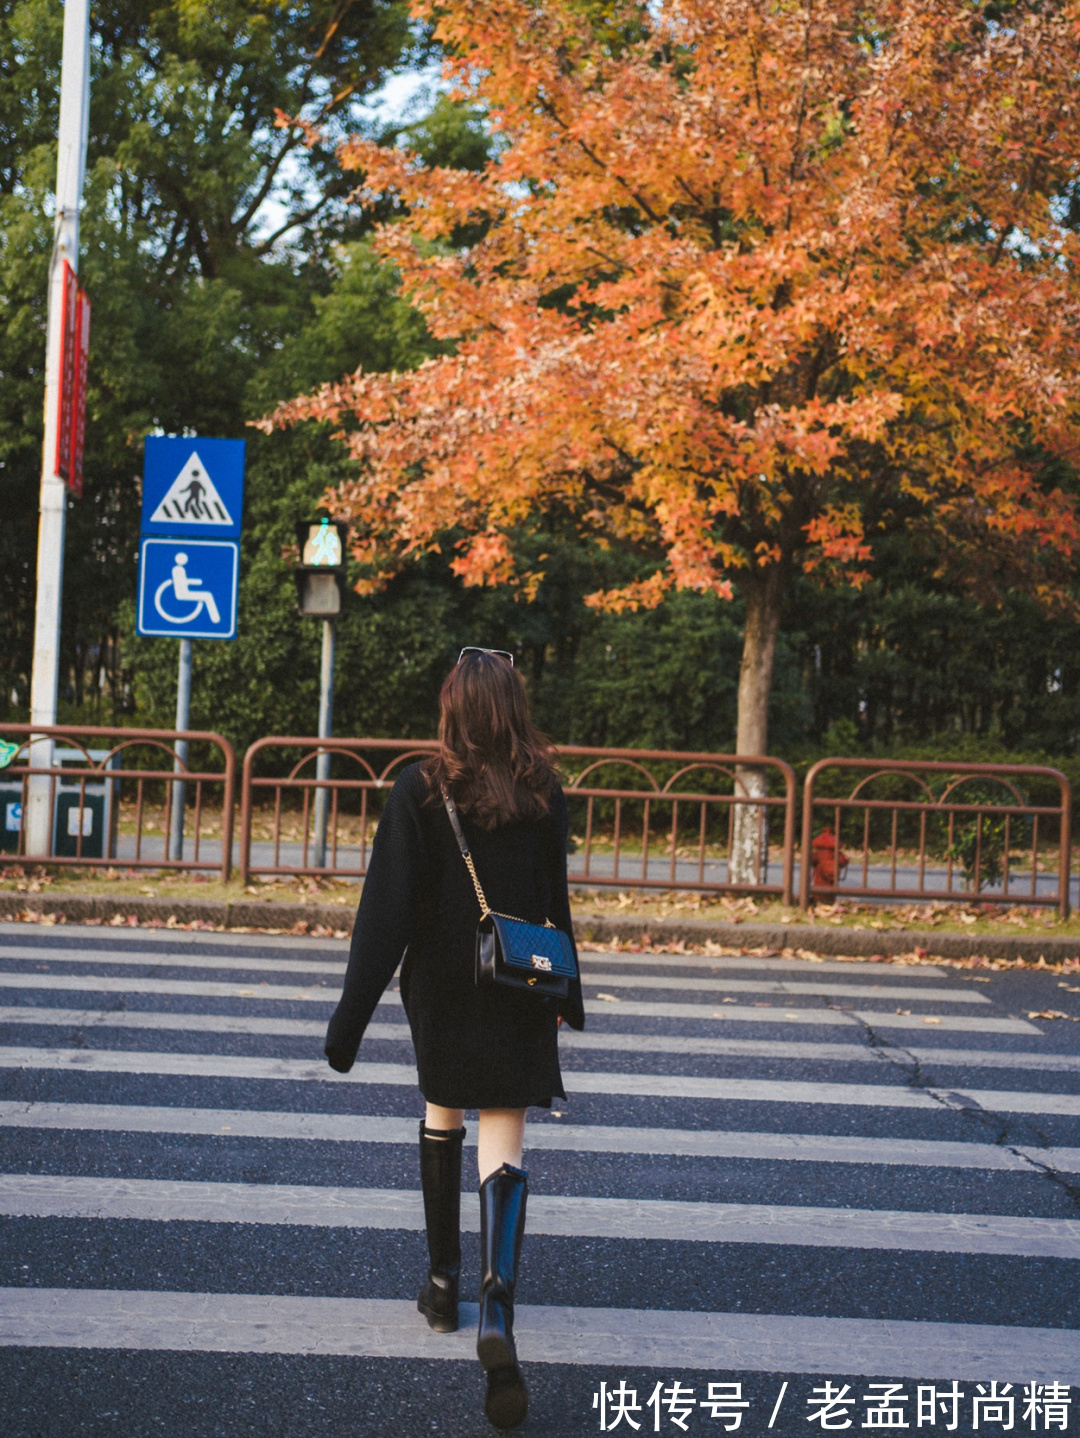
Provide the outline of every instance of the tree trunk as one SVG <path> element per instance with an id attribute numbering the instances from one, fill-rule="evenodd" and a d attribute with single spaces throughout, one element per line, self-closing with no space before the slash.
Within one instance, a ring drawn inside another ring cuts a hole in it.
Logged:
<path id="1" fill-rule="evenodd" d="M 768 708 L 781 608 L 781 589 L 779 569 L 773 566 L 761 580 L 746 586 L 746 622 L 738 689 L 736 754 L 763 756 L 768 753 Z M 729 874 L 732 883 L 754 885 L 766 882 L 768 810 L 763 806 L 743 803 L 735 806 Z M 754 766 L 737 765 L 735 795 L 759 799 L 767 793 L 767 772 Z"/>

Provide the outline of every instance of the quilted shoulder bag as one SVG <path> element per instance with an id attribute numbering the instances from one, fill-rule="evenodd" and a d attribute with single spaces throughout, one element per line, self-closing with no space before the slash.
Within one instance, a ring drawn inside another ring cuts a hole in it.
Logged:
<path id="1" fill-rule="evenodd" d="M 461 852 L 470 874 L 481 909 L 481 916 L 476 935 L 475 981 L 478 987 L 496 985 L 555 999 L 567 998 L 571 980 L 579 978 L 573 947 L 567 934 L 547 921 L 539 925 L 491 910 L 478 877 L 473 859 L 453 802 L 444 789 L 443 800 Z"/>

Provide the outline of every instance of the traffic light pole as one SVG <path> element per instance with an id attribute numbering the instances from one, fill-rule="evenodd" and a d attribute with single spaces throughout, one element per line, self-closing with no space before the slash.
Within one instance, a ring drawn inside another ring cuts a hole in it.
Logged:
<path id="1" fill-rule="evenodd" d="M 49 272 L 43 445 L 40 489 L 35 626 L 30 702 L 31 725 L 45 727 L 56 724 L 66 500 L 66 482 L 56 474 L 57 432 L 64 322 L 64 260 L 77 272 L 80 209 L 87 141 L 89 93 L 89 0 L 65 0 L 54 238 Z M 52 784 L 48 775 L 31 773 L 27 782 L 27 811 L 25 821 L 25 852 L 29 855 L 47 855 L 50 849 Z M 31 769 L 50 769 L 53 756 L 53 740 L 41 736 L 30 744 Z"/>
<path id="2" fill-rule="evenodd" d="M 322 618 L 323 624 L 318 735 L 320 740 L 330 738 L 332 731 L 334 657 L 335 653 L 336 619 L 342 608 L 341 579 L 344 572 L 344 548 L 347 526 L 342 522 L 323 519 L 299 521 L 296 527 L 300 562 L 294 571 L 297 584 L 298 606 L 301 616 Z M 313 866 L 318 869 L 326 867 L 329 787 L 331 752 L 320 748 L 317 754 L 314 811 Z"/>
<path id="3" fill-rule="evenodd" d="M 323 621 L 320 700 L 318 732 L 319 739 L 331 738 L 332 728 L 334 659 L 335 655 L 336 621 L 330 617 Z M 313 864 L 317 868 L 324 868 L 326 861 L 327 812 L 329 788 L 319 787 L 315 791 Z M 327 749 L 317 755 L 316 776 L 321 786 L 329 780 L 331 755 Z"/>

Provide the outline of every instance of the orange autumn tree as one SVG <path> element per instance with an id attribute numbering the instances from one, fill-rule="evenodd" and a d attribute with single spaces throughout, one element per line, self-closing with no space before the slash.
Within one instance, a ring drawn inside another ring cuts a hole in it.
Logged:
<path id="1" fill-rule="evenodd" d="M 1053 477 L 1071 473 L 1079 452 L 1077 238 L 1065 222 L 1080 167 L 1080 0 L 983 6 L 962 1 L 654 0 L 645 6 L 590 0 L 415 0 L 415 18 L 434 27 L 458 96 L 484 109 L 495 135 L 494 158 L 479 174 L 425 167 L 414 155 L 356 139 L 342 147 L 342 164 L 358 173 L 360 203 L 398 202 L 403 217 L 381 226 L 376 242 L 447 352 L 408 374 L 360 373 L 280 408 L 267 424 L 334 420 L 356 463 L 356 477 L 329 496 L 335 512 L 351 521 L 354 553 L 375 583 L 413 556 L 454 542 L 453 568 L 467 584 L 515 584 L 531 595 L 544 570 L 521 559 L 522 539 L 556 513 L 602 542 L 630 546 L 651 563 L 647 579 L 588 601 L 611 609 L 657 604 L 674 588 L 743 595 L 746 614 L 735 748 L 746 757 L 767 753 L 767 704 L 782 604 L 795 575 L 860 584 L 874 560 L 868 512 L 896 499 L 937 532 L 950 568 L 1028 585 L 1049 599 L 1077 540 L 1076 503 Z M 752 879 L 751 824 L 738 824 L 735 875 Z M 759 771 L 741 772 L 748 793 L 763 793 Z"/>

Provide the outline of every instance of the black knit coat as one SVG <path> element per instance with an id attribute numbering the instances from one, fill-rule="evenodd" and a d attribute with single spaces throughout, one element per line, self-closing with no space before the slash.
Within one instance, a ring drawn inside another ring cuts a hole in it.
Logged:
<path id="1" fill-rule="evenodd" d="M 513 1108 L 549 1105 L 554 1096 L 565 1097 L 558 1061 L 557 1013 L 574 1028 L 585 1026 L 580 984 L 573 983 L 567 1000 L 559 1002 L 495 986 L 477 989 L 474 978 L 475 940 L 481 909 L 443 804 L 432 803 L 420 763 L 404 768 L 390 793 L 376 833 L 354 928 L 342 997 L 330 1021 L 325 1048 L 331 1066 L 345 1073 L 351 1068 L 364 1032 L 403 955 L 400 987 L 413 1038 L 421 1092 L 429 1102 L 449 1108 Z M 540 820 L 519 820 L 485 831 L 459 814 L 488 903 L 495 910 L 540 924 L 547 918 L 572 937 L 567 882 L 567 812 L 562 789 L 554 786 L 549 814 Z"/>

